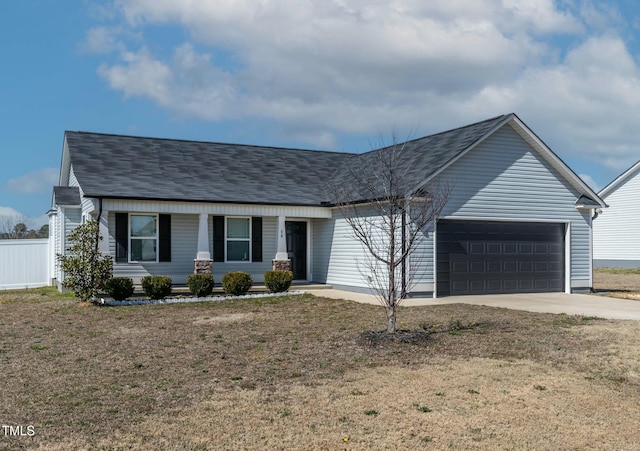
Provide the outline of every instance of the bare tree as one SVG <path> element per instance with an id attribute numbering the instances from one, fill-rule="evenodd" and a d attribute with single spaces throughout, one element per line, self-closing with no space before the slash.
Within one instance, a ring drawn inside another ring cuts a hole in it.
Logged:
<path id="1" fill-rule="evenodd" d="M 335 204 L 350 227 L 353 235 L 363 246 L 367 258 L 357 261 L 358 269 L 386 310 L 387 316 L 387 333 L 395 333 L 398 307 L 415 281 L 417 272 L 424 258 L 416 252 L 427 237 L 449 198 L 450 190 L 448 186 L 435 183 L 426 184 L 416 183 L 416 171 L 408 147 L 410 142 L 398 142 L 397 133 L 393 133 L 391 145 L 352 158 L 340 171 L 335 181 L 330 186 Z"/>
<path id="2" fill-rule="evenodd" d="M 26 226 L 27 218 L 26 216 L 17 214 L 11 215 L 0 215 L 0 239 L 18 239 L 27 235 L 28 231 Z"/>

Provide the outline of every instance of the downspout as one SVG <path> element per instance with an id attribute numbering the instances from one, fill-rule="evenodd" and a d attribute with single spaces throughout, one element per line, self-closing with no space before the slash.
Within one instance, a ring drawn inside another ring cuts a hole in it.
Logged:
<path id="1" fill-rule="evenodd" d="M 601 213 L 601 209 L 597 208 L 593 208 L 593 215 L 591 218 L 590 229 L 589 233 L 590 237 L 590 260 L 589 258 L 590 266 L 590 272 L 589 270 L 590 278 L 590 293 L 594 293 L 595 291 L 593 287 L 593 221 L 598 218 L 599 214 Z"/>
<path id="2" fill-rule="evenodd" d="M 98 197 L 99 205 L 97 220 L 98 226 L 100 225 L 101 215 L 102 217 L 103 205 L 103 197 Z M 95 249 L 97 251 L 99 246 L 100 228 L 98 227 L 96 232 Z"/>

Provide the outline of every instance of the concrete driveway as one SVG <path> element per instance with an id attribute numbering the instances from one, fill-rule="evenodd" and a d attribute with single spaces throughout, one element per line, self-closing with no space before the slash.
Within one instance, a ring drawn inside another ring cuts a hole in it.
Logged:
<path id="1" fill-rule="evenodd" d="M 431 298 L 413 298 L 403 301 L 402 306 L 419 306 L 461 303 L 490 306 L 535 312 L 591 316 L 610 319 L 623 319 L 640 320 L 640 301 L 628 300 L 596 295 L 568 294 L 563 293 L 541 293 L 537 294 L 515 294 L 464 296 L 452 296 L 435 299 Z M 303 290 L 317 296 L 351 300 L 362 303 L 379 304 L 378 300 L 372 295 L 332 289 L 321 289 L 319 290 Z"/>

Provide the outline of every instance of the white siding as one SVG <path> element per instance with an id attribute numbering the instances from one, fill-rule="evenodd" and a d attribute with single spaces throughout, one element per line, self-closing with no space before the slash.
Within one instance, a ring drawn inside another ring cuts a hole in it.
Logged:
<path id="1" fill-rule="evenodd" d="M 368 252 L 364 250 L 362 245 L 353 235 L 352 229 L 342 215 L 337 208 L 334 212 L 334 219 L 328 220 L 314 220 L 313 234 L 314 244 L 314 255 L 313 268 L 315 281 L 340 286 L 369 290 L 370 286 L 367 280 L 368 273 L 366 263 L 370 257 Z M 314 241 L 319 238 L 319 242 Z"/>
<path id="2" fill-rule="evenodd" d="M 318 283 L 327 283 L 328 271 L 330 258 L 333 247 L 334 228 L 335 222 L 333 219 L 313 219 L 312 223 L 311 244 L 313 257 L 311 262 L 313 277 L 312 281 Z"/>
<path id="3" fill-rule="evenodd" d="M 70 169 L 69 182 L 69 186 L 78 186 L 80 190 L 80 197 L 81 201 L 82 213 L 86 217 L 88 213 L 93 212 L 96 208 L 93 199 L 89 198 L 85 198 L 83 191 L 75 175 L 73 170 L 73 166 L 71 166 Z"/>
<path id="4" fill-rule="evenodd" d="M 68 239 L 69 235 L 82 223 L 82 213 L 80 208 L 65 207 L 67 208 L 63 208 L 64 214 L 64 235 L 65 247 L 69 246 Z"/>
<path id="5" fill-rule="evenodd" d="M 56 245 L 56 230 L 57 214 L 54 210 L 49 212 L 49 226 L 48 249 L 48 277 L 49 281 L 53 281 L 57 276 L 56 268 L 57 262 L 56 254 L 57 250 Z"/>
<path id="6" fill-rule="evenodd" d="M 49 285 L 49 239 L 32 239 L 30 240 L 0 240 L 0 290 L 45 286 Z"/>
<path id="7" fill-rule="evenodd" d="M 62 242 L 63 240 L 61 230 L 62 213 L 59 208 L 56 213 L 50 219 L 50 227 L 53 226 L 50 230 L 50 240 L 52 240 L 53 253 L 50 257 L 51 264 L 53 265 L 51 269 L 52 273 L 51 278 L 56 280 L 60 279 L 60 274 L 59 263 L 57 257 L 58 254 L 62 253 Z"/>
<path id="8" fill-rule="evenodd" d="M 566 256 L 570 261 L 570 278 L 573 287 L 591 287 L 590 212 L 577 210 L 574 205 L 579 195 L 561 176 L 510 127 L 505 126 L 442 173 L 439 179 L 441 183 L 447 183 L 453 190 L 441 217 L 471 219 L 560 222 L 570 224 L 570 256 Z"/>
<path id="9" fill-rule="evenodd" d="M 593 251 L 594 265 L 599 266 L 630 267 L 640 267 L 640 212 L 638 196 L 640 192 L 640 181 L 639 170 L 629 173 L 626 179 L 603 199 L 609 206 L 593 222 Z"/>
<path id="10" fill-rule="evenodd" d="M 55 253 L 65 254 L 70 244 L 68 238 L 71 233 L 82 223 L 82 213 L 80 207 L 60 207 L 58 215 L 58 223 L 60 227 L 60 231 L 58 234 L 60 237 L 59 250 Z M 64 279 L 64 274 L 58 262 L 56 265 L 56 278 L 60 289 L 61 284 Z"/>
<path id="11" fill-rule="evenodd" d="M 574 288 L 587 288 L 591 286 L 590 236 L 590 211 L 578 211 L 574 206 L 579 195 L 571 185 L 517 133 L 509 126 L 505 126 L 440 174 L 438 178 L 438 183 L 450 186 L 451 194 L 441 217 L 454 219 L 557 222 L 566 224 L 570 234 L 565 258 L 568 266 L 568 284 Z M 314 220 L 314 273 L 318 282 L 361 288 L 368 286 L 358 268 L 357 261 L 367 256 L 358 241 L 352 237 L 351 229 L 335 210 L 335 220 Z M 436 231 L 430 233 L 417 249 L 412 259 L 412 265 L 419 264 L 410 291 L 417 292 L 433 291 L 434 284 L 434 239 Z"/>
<path id="12" fill-rule="evenodd" d="M 69 179 L 68 186 L 80 186 L 74 173 L 73 167 L 72 165 L 70 166 Z"/>
<path id="13" fill-rule="evenodd" d="M 197 202 L 163 201 L 125 200 L 109 199 L 104 199 L 103 208 L 110 211 L 163 213 L 198 214 L 202 213 L 213 215 L 277 217 L 282 216 L 289 218 L 331 218 L 331 210 L 323 207 L 258 205 L 248 204 L 205 203 Z"/>
<path id="14" fill-rule="evenodd" d="M 409 267 L 412 274 L 408 288 L 408 292 L 433 292 L 434 288 L 434 261 L 433 257 L 434 247 L 434 234 L 433 230 L 429 230 L 417 244 L 413 253 L 410 258 Z"/>

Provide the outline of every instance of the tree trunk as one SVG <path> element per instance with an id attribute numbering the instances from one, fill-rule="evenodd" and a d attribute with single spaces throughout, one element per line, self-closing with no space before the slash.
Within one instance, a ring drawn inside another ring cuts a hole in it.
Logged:
<path id="1" fill-rule="evenodd" d="M 387 316 L 388 322 L 387 329 L 387 333 L 395 333 L 396 331 L 396 313 L 397 307 L 394 305 L 387 307 Z"/>

